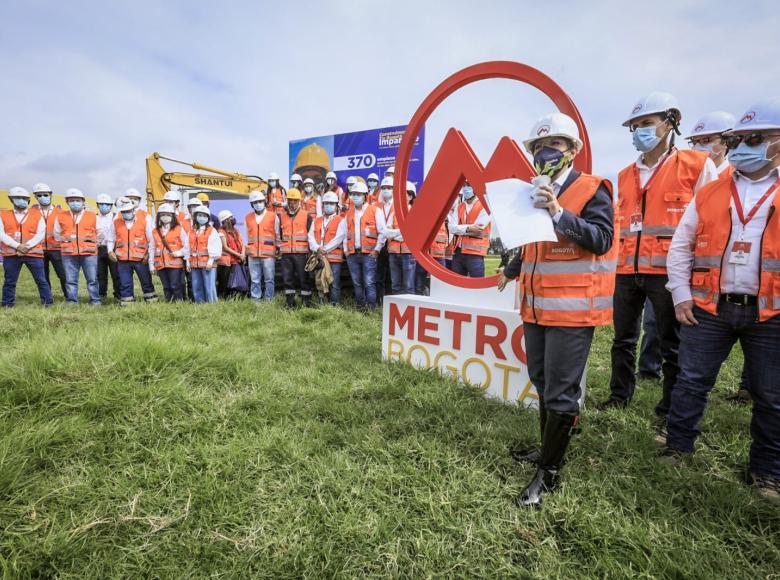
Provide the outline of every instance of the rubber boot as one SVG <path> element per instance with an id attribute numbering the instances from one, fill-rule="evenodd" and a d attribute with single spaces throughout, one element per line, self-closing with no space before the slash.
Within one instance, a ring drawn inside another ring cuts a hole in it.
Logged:
<path id="1" fill-rule="evenodd" d="M 512 451 L 511 455 L 514 460 L 520 462 L 537 464 L 541 458 L 541 446 L 528 448 L 516 449 Z M 540 398 L 538 412 L 539 412 L 540 432 L 540 446 L 544 436 L 546 421 L 546 409 L 543 401 Z"/>
<path id="2" fill-rule="evenodd" d="M 540 506 L 545 495 L 554 492 L 558 486 L 565 453 L 578 422 L 579 416 L 548 411 L 539 466 L 533 478 L 516 499 L 519 506 L 524 507 L 536 507 Z"/>
<path id="3" fill-rule="evenodd" d="M 285 295 L 286 299 L 286 304 L 284 305 L 288 308 L 295 308 L 296 304 L 296 301 L 295 294 L 291 293 L 289 293 Z"/>

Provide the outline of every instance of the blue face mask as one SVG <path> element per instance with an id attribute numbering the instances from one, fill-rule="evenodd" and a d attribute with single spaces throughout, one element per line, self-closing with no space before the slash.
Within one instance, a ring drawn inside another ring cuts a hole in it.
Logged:
<path id="1" fill-rule="evenodd" d="M 131 221 L 134 219 L 135 213 L 134 211 L 124 211 L 123 213 L 122 211 L 122 216 L 123 220 L 127 221 Z"/>
<path id="2" fill-rule="evenodd" d="M 324 204 L 323 209 L 323 213 L 326 215 L 331 215 L 335 214 L 336 210 L 336 208 L 335 204 L 327 203 L 329 204 Z"/>
<path id="3" fill-rule="evenodd" d="M 111 210 L 112 206 L 109 204 L 98 204 L 98 208 L 101 214 L 104 215 L 108 214 Z"/>
<path id="4" fill-rule="evenodd" d="M 41 195 L 36 197 L 38 201 L 41 206 L 47 206 L 51 204 L 51 196 L 47 195 Z"/>
<path id="5" fill-rule="evenodd" d="M 83 210 L 84 206 L 84 202 L 80 200 L 70 200 L 72 201 L 68 201 L 68 205 L 72 212 L 79 212 Z"/>
<path id="6" fill-rule="evenodd" d="M 24 198 L 13 198 L 12 200 L 13 204 L 16 208 L 21 210 L 26 209 L 29 205 L 29 200 Z"/>
<path id="7" fill-rule="evenodd" d="M 358 207 L 362 206 L 364 202 L 363 196 L 361 195 L 352 195 L 351 198 L 354 204 Z"/>
<path id="8" fill-rule="evenodd" d="M 369 188 L 373 189 L 377 187 L 378 183 L 376 180 L 368 180 L 367 184 Z"/>
<path id="9" fill-rule="evenodd" d="M 469 200 L 473 198 L 475 194 L 474 193 L 473 188 L 469 186 L 464 186 L 461 190 L 462 195 L 465 200 Z"/>
<path id="10" fill-rule="evenodd" d="M 546 146 L 542 146 L 534 155 L 534 167 L 539 175 L 547 175 L 551 177 L 557 173 L 567 165 L 570 161 L 570 157 L 564 152 L 552 147 Z"/>
<path id="11" fill-rule="evenodd" d="M 634 130 L 632 137 L 633 144 L 638 151 L 643 152 L 648 152 L 655 148 L 661 141 L 661 137 L 658 137 L 656 133 L 656 126 L 652 126 L 648 127 L 641 127 Z"/>
<path id="12" fill-rule="evenodd" d="M 209 216 L 208 216 L 200 214 L 196 216 L 196 220 L 199 225 L 206 225 L 209 221 L 210 220 Z"/>
<path id="13" fill-rule="evenodd" d="M 256 212 L 260 213 L 264 211 L 266 207 L 266 203 L 264 202 L 256 202 L 253 204 L 253 208 Z"/>
<path id="14" fill-rule="evenodd" d="M 742 142 L 734 149 L 728 153 L 728 161 L 735 169 L 744 172 L 752 173 L 761 169 L 771 162 L 771 159 L 767 158 L 767 153 L 770 143 L 765 141 L 760 144 L 752 147 Z"/>

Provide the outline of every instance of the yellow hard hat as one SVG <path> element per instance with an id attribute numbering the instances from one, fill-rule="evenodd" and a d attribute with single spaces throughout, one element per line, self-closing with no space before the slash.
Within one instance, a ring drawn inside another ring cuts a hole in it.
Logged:
<path id="1" fill-rule="evenodd" d="M 202 202 L 210 202 L 208 194 L 201 192 L 196 195 L 196 198 Z"/>
<path id="2" fill-rule="evenodd" d="M 297 155 L 294 168 L 297 173 L 298 168 L 315 166 L 330 170 L 330 159 L 326 150 L 315 142 L 311 144 L 303 147 Z"/>
<path id="3" fill-rule="evenodd" d="M 287 195 L 286 196 L 288 200 L 296 200 L 300 201 L 302 198 L 300 190 L 296 188 L 292 188 L 287 191 Z"/>

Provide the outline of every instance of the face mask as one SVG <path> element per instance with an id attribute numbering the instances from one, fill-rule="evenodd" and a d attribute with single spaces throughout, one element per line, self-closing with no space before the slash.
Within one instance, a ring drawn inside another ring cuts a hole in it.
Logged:
<path id="1" fill-rule="evenodd" d="M 714 143 L 705 144 L 701 143 L 697 143 L 692 146 L 693 151 L 694 150 L 706 152 L 710 154 L 714 153 L 713 152 Z"/>
<path id="2" fill-rule="evenodd" d="M 123 213 L 122 211 L 122 216 L 123 220 L 127 221 L 131 221 L 134 219 L 135 213 L 132 211 L 124 211 Z"/>
<path id="3" fill-rule="evenodd" d="M 79 212 L 83 210 L 84 206 L 84 202 L 79 200 L 71 200 L 73 201 L 68 201 L 68 205 L 72 212 Z"/>
<path id="4" fill-rule="evenodd" d="M 462 195 L 465 200 L 469 200 L 473 198 L 475 194 L 474 193 L 473 188 L 469 186 L 464 186 L 461 190 Z"/>
<path id="5" fill-rule="evenodd" d="M 648 152 L 655 148 L 661 142 L 661 137 L 658 137 L 656 133 L 656 126 L 652 126 L 648 127 L 643 127 L 635 129 L 632 136 L 632 142 L 636 149 L 641 152 Z"/>
<path id="6" fill-rule="evenodd" d="M 328 203 L 330 204 L 325 204 L 323 207 L 323 213 L 326 215 L 331 215 L 335 214 L 336 210 L 336 206 L 333 204 Z"/>
<path id="7" fill-rule="evenodd" d="M 357 207 L 361 207 L 363 205 L 364 201 L 363 196 L 361 195 L 352 195 L 351 198 L 353 202 Z"/>
<path id="8" fill-rule="evenodd" d="M 293 181 L 291 184 L 291 187 L 296 189 L 300 189 L 301 182 L 297 181 Z"/>
<path id="9" fill-rule="evenodd" d="M 200 225 L 206 225 L 209 221 L 209 216 L 208 216 L 200 214 L 196 216 L 196 222 Z"/>
<path id="10" fill-rule="evenodd" d="M 264 211 L 266 206 L 266 202 L 257 202 L 253 204 L 253 206 L 254 210 L 258 213 L 260 213 Z"/>
<path id="11" fill-rule="evenodd" d="M 268 183 L 271 188 L 276 188 L 278 183 L 278 181 L 274 180 L 270 180 Z"/>
<path id="12" fill-rule="evenodd" d="M 751 173 L 761 169 L 771 162 L 774 157 L 771 159 L 766 156 L 768 148 L 772 143 L 765 141 L 757 146 L 751 147 L 742 142 L 736 148 L 728 153 L 728 161 L 733 167 L 741 172 L 746 172 Z"/>
<path id="13" fill-rule="evenodd" d="M 42 206 L 47 206 L 51 204 L 51 197 L 48 195 L 42 195 L 37 197 L 38 203 Z"/>
<path id="14" fill-rule="evenodd" d="M 367 183 L 369 188 L 371 188 L 372 189 L 377 187 L 378 183 L 377 181 L 373 180 L 369 180 Z"/>
<path id="15" fill-rule="evenodd" d="M 166 215 L 161 215 L 160 218 L 160 222 L 165 225 L 171 224 L 172 220 L 172 216 Z"/>
<path id="16" fill-rule="evenodd" d="M 542 146 L 534 155 L 534 167 L 539 175 L 547 175 L 551 177 L 557 173 L 570 162 L 570 158 L 566 153 L 552 147 L 546 146 Z"/>
<path id="17" fill-rule="evenodd" d="M 29 200 L 28 200 L 24 198 L 14 198 L 12 201 L 14 206 L 19 209 L 25 209 L 27 208 L 29 204 Z"/>
<path id="18" fill-rule="evenodd" d="M 309 185 L 308 185 L 304 187 L 304 191 L 309 194 L 313 192 L 313 186 Z"/>
<path id="19" fill-rule="evenodd" d="M 111 211 L 111 207 L 113 207 L 109 204 L 99 204 L 98 207 L 99 210 L 102 215 L 106 215 L 107 214 Z"/>
<path id="20" fill-rule="evenodd" d="M 330 178 L 326 180 L 326 181 L 329 186 L 333 186 L 335 183 L 335 179 L 331 178 Z"/>
<path id="21" fill-rule="evenodd" d="M 382 190 L 382 199 L 386 202 L 388 202 L 392 200 L 393 196 L 393 191 L 389 189 L 385 190 Z"/>

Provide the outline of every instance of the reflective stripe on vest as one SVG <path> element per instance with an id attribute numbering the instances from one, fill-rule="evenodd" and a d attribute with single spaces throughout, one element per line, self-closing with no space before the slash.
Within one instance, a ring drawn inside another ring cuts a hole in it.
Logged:
<path id="1" fill-rule="evenodd" d="M 153 231 L 153 235 L 155 242 L 155 246 L 154 265 L 156 270 L 160 270 L 168 268 L 175 269 L 180 269 L 184 267 L 184 258 L 173 256 L 172 253 L 181 251 L 184 247 L 181 238 L 182 227 L 178 226 L 170 229 L 164 236 L 160 236 L 160 232 L 156 227 Z M 163 237 L 167 245 L 167 249 L 163 241 Z"/>
<path id="2" fill-rule="evenodd" d="M 60 226 L 61 248 L 62 255 L 97 255 L 97 217 L 95 213 L 84 209 L 80 220 L 77 224 L 71 211 L 64 211 L 59 213 L 58 220 Z"/>
<path id="3" fill-rule="evenodd" d="M 299 210 L 292 218 L 286 210 L 280 214 L 280 248 L 282 253 L 309 253 L 307 224 L 308 222 L 308 214 L 304 211 Z"/>
<path id="4" fill-rule="evenodd" d="M 356 212 L 354 206 L 349 209 L 346 214 L 347 224 L 347 246 L 350 255 L 356 252 L 355 241 L 356 228 L 360 233 L 360 249 L 361 253 L 371 253 L 376 245 L 379 236 L 377 228 L 376 217 L 378 209 L 376 206 L 364 205 L 364 210 L 357 228 L 355 224 L 355 216 Z"/>
<path id="5" fill-rule="evenodd" d="M 456 236 L 455 241 L 455 248 L 460 248 L 461 252 L 465 254 L 479 255 L 483 256 L 487 255 L 490 241 L 491 224 L 480 234 L 476 235 L 470 235 Z M 458 206 L 458 221 L 459 225 L 473 224 L 477 221 L 479 215 L 484 208 L 481 202 L 476 198 L 470 208 L 467 212 L 467 203 L 461 202 Z"/>
<path id="6" fill-rule="evenodd" d="M 199 228 L 193 229 L 189 237 L 190 249 L 190 264 L 192 268 L 207 268 L 209 259 L 208 244 L 211 233 L 215 231 L 213 226 L 209 225 L 204 229 Z"/>
<path id="7" fill-rule="evenodd" d="M 136 215 L 131 228 L 128 230 L 125 220 L 119 217 L 115 220 L 115 230 L 116 234 L 115 247 L 115 253 L 118 259 L 124 261 L 141 261 L 146 256 L 148 249 L 148 241 L 146 235 L 146 217 L 141 217 L 140 210 Z"/>
<path id="8" fill-rule="evenodd" d="M 449 241 L 446 224 L 443 223 L 440 227 L 433 241 L 429 250 L 430 255 L 435 259 L 442 260 L 446 258 L 446 251 Z"/>
<path id="9" fill-rule="evenodd" d="M 265 210 L 259 222 L 257 220 L 257 215 L 254 211 L 246 215 L 245 220 L 247 231 L 248 240 L 246 248 L 248 256 L 259 258 L 273 258 L 276 254 L 276 214 L 271 211 Z"/>
<path id="10" fill-rule="evenodd" d="M 28 209 L 21 222 L 17 221 L 14 210 L 0 210 L 0 215 L 2 219 L 5 233 L 19 243 L 27 243 L 36 236 L 39 224 L 42 217 L 37 207 Z M 29 249 L 27 256 L 34 257 L 43 257 L 43 241 L 35 246 Z M 0 242 L 0 253 L 4 256 L 17 256 L 17 250 Z"/>
<path id="11" fill-rule="evenodd" d="M 411 250 L 404 241 L 400 241 L 396 239 L 388 240 L 388 252 L 394 254 L 410 254 Z M 396 229 L 394 228 L 390 228 L 390 224 L 395 225 L 394 209 L 391 209 L 389 216 L 386 223 L 387 227 L 391 229 Z"/>
<path id="12" fill-rule="evenodd" d="M 54 236 L 54 224 L 58 216 L 63 212 L 59 208 L 50 206 L 51 208 L 45 217 L 46 225 L 46 235 L 43 244 L 43 249 L 47 251 L 59 251 L 61 246 L 60 241 L 56 240 Z M 39 210 L 42 216 L 43 216 L 43 210 Z"/>
<path id="13" fill-rule="evenodd" d="M 317 217 L 314 223 L 314 234 L 321 248 L 325 246 L 335 238 L 340 224 L 344 217 L 337 214 L 333 214 L 323 232 L 323 227 L 324 217 Z M 339 263 L 343 261 L 343 245 L 339 244 L 337 247 L 332 249 L 326 253 L 326 257 L 329 262 Z"/>

